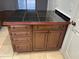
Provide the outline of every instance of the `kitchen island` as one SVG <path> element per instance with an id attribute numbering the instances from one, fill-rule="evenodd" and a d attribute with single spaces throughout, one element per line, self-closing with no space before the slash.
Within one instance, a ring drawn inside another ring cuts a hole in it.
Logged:
<path id="1" fill-rule="evenodd" d="M 3 24 L 4 26 L 8 26 L 9 31 L 12 43 L 12 44 L 14 51 L 19 52 L 34 51 L 46 51 L 57 50 L 61 48 L 64 38 L 69 22 L 68 20 L 69 20 L 68 18 L 64 19 L 61 17 L 60 16 L 59 12 L 57 11 L 46 11 L 48 12 L 44 11 L 29 11 L 20 10 L 16 11 L 5 11 L 2 17 L 3 17 Z"/>

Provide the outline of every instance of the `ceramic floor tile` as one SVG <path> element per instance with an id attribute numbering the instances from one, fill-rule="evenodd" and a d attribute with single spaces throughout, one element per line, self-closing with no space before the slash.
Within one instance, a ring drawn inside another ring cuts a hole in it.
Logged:
<path id="1" fill-rule="evenodd" d="M 47 57 L 45 53 L 46 52 L 36 52 L 31 54 L 31 59 L 47 59 Z"/>
<path id="2" fill-rule="evenodd" d="M 3 27 L 1 31 L 2 33 L 0 36 L 0 40 L 1 38 L 0 43 L 1 43 L 0 46 L 0 56 L 13 56 L 13 51 L 11 43 L 9 34 L 8 29 L 7 27 Z"/>
<path id="3" fill-rule="evenodd" d="M 8 28 L 7 27 L 3 27 L 0 31 L 0 47 L 1 47 L 9 34 L 8 32 Z"/>
<path id="4" fill-rule="evenodd" d="M 11 57 L 0 57 L 0 59 L 14 59 Z"/>
<path id="5" fill-rule="evenodd" d="M 12 45 L 11 42 L 9 34 L 5 39 L 2 45 Z"/>
<path id="6" fill-rule="evenodd" d="M 15 53 L 13 57 L 13 59 L 30 59 L 30 54 L 28 53 Z"/>
<path id="7" fill-rule="evenodd" d="M 49 52 L 45 53 L 47 54 L 47 59 L 64 59 L 61 53 L 57 51 L 53 52 Z"/>
<path id="8" fill-rule="evenodd" d="M 0 56 L 13 56 L 13 50 L 11 45 L 3 45 L 0 49 Z"/>
<path id="9" fill-rule="evenodd" d="M 52 51 L 54 52 L 50 51 L 52 52 L 38 52 L 26 53 L 15 53 L 13 57 L 13 59 L 64 59 L 62 55 L 59 51 L 54 51 L 56 52 Z"/>

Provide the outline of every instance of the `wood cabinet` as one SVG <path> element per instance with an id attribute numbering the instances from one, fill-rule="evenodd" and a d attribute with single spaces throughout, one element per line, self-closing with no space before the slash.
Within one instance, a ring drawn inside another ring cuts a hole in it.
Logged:
<path id="1" fill-rule="evenodd" d="M 47 32 L 49 31 L 33 31 L 33 50 L 46 50 L 46 46 L 47 36 Z"/>
<path id="2" fill-rule="evenodd" d="M 16 25 L 14 26 L 10 26 L 9 30 L 11 37 L 12 44 L 14 49 L 14 51 L 20 52 L 31 51 L 35 51 L 50 50 L 57 50 L 61 47 L 63 40 L 66 29 L 67 26 L 63 25 L 17 25 L 19 26 Z"/>

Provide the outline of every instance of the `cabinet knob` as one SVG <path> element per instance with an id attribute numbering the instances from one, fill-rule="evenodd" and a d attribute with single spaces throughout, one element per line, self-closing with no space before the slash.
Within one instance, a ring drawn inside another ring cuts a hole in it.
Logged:
<path id="1" fill-rule="evenodd" d="M 16 35 L 16 33 L 13 34 Z"/>
<path id="2" fill-rule="evenodd" d="M 71 24 L 74 26 L 76 26 L 76 22 L 72 21 Z"/>

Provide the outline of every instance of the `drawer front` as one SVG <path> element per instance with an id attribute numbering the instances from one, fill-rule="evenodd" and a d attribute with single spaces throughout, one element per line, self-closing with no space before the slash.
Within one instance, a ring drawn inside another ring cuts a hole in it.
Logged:
<path id="1" fill-rule="evenodd" d="M 29 41 L 27 40 L 32 40 L 32 37 L 18 37 L 20 38 L 14 37 L 13 40 L 15 42 L 21 42 L 19 43 L 24 42 L 22 43 Z"/>
<path id="2" fill-rule="evenodd" d="M 25 25 L 27 26 L 24 25 L 22 26 L 23 25 L 19 25 L 15 26 L 11 26 L 10 28 L 10 31 L 15 32 L 24 31 L 28 30 L 32 30 L 32 27 L 30 26 Z"/>
<path id="3" fill-rule="evenodd" d="M 64 30 L 66 26 L 64 25 L 39 25 L 41 26 L 37 25 L 39 26 L 33 26 L 33 30 Z"/>
<path id="4" fill-rule="evenodd" d="M 26 45 L 15 45 L 15 50 L 18 52 L 22 52 L 26 51 L 27 48 Z"/>
<path id="5" fill-rule="evenodd" d="M 20 52 L 27 51 L 32 51 L 32 37 L 27 37 L 23 38 L 15 38 L 13 41 L 13 42 L 15 46 L 16 51 Z"/>
<path id="6" fill-rule="evenodd" d="M 18 52 L 23 52 L 28 51 L 32 51 L 32 47 L 28 45 L 15 45 L 15 50 Z"/>
<path id="7" fill-rule="evenodd" d="M 21 37 L 32 36 L 32 32 L 30 31 L 26 31 L 28 32 L 11 32 L 11 36 L 14 37 Z"/>

